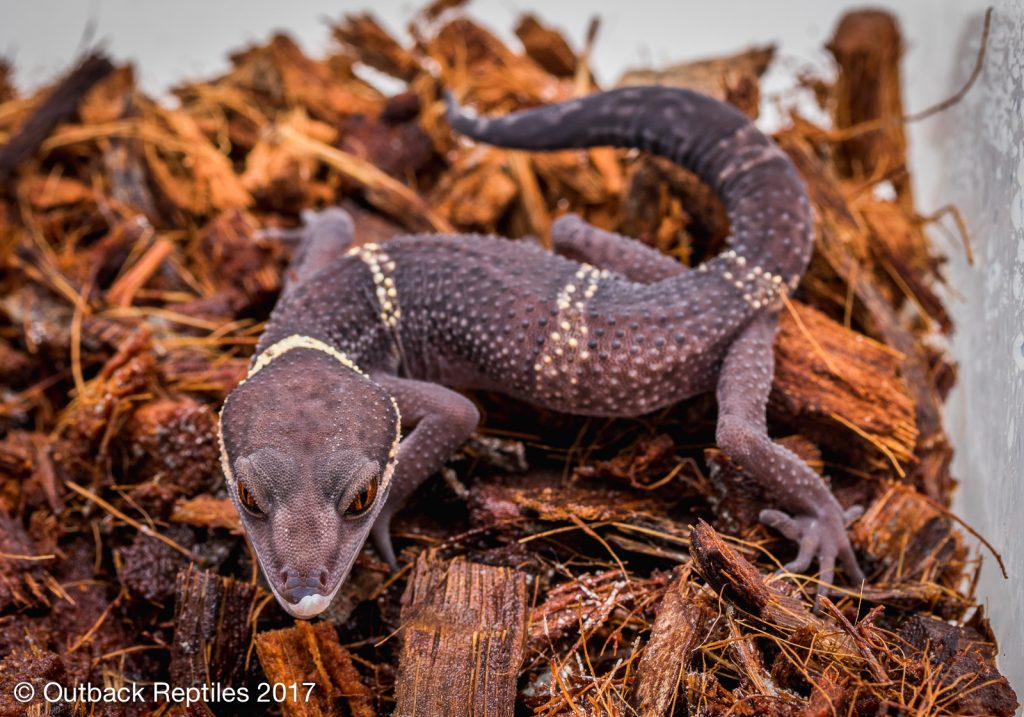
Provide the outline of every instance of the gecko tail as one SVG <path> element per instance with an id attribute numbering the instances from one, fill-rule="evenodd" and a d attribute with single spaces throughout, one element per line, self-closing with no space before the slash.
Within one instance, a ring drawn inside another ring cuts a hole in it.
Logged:
<path id="1" fill-rule="evenodd" d="M 726 208 L 732 227 L 730 247 L 759 265 L 789 277 L 802 274 L 809 259 L 812 242 L 810 205 L 803 184 L 791 160 L 740 111 L 728 104 L 687 89 L 661 86 L 638 86 L 618 88 L 498 117 L 477 117 L 459 106 L 450 92 L 445 93 L 448 121 L 453 130 L 475 140 L 500 147 L 530 150 L 550 150 L 607 146 L 645 150 L 667 158 L 694 173 L 720 196 Z"/>
<path id="2" fill-rule="evenodd" d="M 456 131 L 478 141 L 502 147 L 535 150 L 548 150 L 608 146 L 643 149 L 666 157 L 695 172 L 716 189 L 723 190 L 722 180 L 739 155 L 755 150 L 771 151 L 775 147 L 742 113 L 732 106 L 686 89 L 658 86 L 639 86 L 615 89 L 540 107 L 526 109 L 498 117 L 477 116 L 459 105 L 451 92 L 444 92 L 450 126 Z"/>

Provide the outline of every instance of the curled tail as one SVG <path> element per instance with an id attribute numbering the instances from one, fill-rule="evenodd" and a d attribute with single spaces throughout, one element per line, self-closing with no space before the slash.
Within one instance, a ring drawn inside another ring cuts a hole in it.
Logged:
<path id="1" fill-rule="evenodd" d="M 723 200 L 732 226 L 728 244 L 745 261 L 795 284 L 806 268 L 812 245 L 812 222 L 805 188 L 789 158 L 744 115 L 731 106 L 695 92 L 677 88 L 650 86 L 620 88 L 552 105 L 521 111 L 498 118 L 473 117 L 464 112 L 448 94 L 448 121 L 453 129 L 478 141 L 502 147 L 535 150 L 548 150 L 609 146 L 644 149 L 667 158 L 700 176 Z"/>

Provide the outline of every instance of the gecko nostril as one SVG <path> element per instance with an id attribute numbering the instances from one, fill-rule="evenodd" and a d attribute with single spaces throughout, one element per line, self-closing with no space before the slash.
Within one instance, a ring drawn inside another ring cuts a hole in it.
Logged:
<path id="1" fill-rule="evenodd" d="M 321 570 L 319 576 L 319 582 L 321 587 L 326 587 L 328 579 L 328 574 L 326 570 Z"/>
<path id="2" fill-rule="evenodd" d="M 280 582 L 282 586 L 288 587 L 290 576 L 290 572 L 287 570 L 282 570 L 280 574 Z"/>

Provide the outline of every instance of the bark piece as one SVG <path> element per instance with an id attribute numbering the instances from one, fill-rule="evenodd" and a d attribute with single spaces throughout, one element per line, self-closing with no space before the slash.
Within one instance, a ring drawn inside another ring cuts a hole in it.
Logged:
<path id="1" fill-rule="evenodd" d="M 175 486 L 185 495 L 192 495 L 213 484 L 220 473 L 218 449 L 216 439 L 216 417 L 209 407 L 185 396 L 154 400 L 136 410 L 125 426 L 126 439 L 130 463 L 138 480 L 151 480 Z"/>
<path id="2" fill-rule="evenodd" d="M 274 136 L 285 148 L 299 156 L 310 157 L 328 167 L 362 190 L 368 202 L 389 216 L 401 222 L 411 231 L 450 231 L 451 227 L 442 217 L 434 213 L 418 194 L 368 161 L 308 136 L 290 126 L 284 125 L 276 128 Z"/>
<path id="3" fill-rule="evenodd" d="M 905 692 L 922 692 L 940 695 L 939 701 L 950 714 L 975 715 L 991 715 L 995 717 L 1012 717 L 1018 706 L 1017 696 L 1007 680 L 995 668 L 995 647 L 983 635 L 969 626 L 953 625 L 921 615 L 914 615 L 900 628 L 899 637 L 921 653 L 920 659 L 929 669 L 921 669 L 919 679 L 927 679 L 935 683 L 931 691 L 920 691 L 918 681 L 911 679 L 906 682 Z"/>
<path id="4" fill-rule="evenodd" d="M 243 535 L 241 522 L 234 504 L 230 498 L 216 498 L 208 494 L 201 494 L 191 499 L 178 501 L 175 505 L 170 517 L 173 522 L 186 524 L 198 527 L 226 529 L 237 535 Z"/>
<path id="5" fill-rule="evenodd" d="M 60 655 L 50 651 L 31 647 L 19 647 L 3 657 L 0 661 L 0 717 L 24 717 L 28 715 L 72 714 L 72 707 L 63 700 L 48 704 L 41 698 L 46 684 L 52 681 L 62 685 L 68 684 L 68 673 Z M 20 693 L 15 691 L 17 686 L 22 683 L 27 683 L 32 686 L 35 696 L 27 704 L 14 697 Z"/>
<path id="6" fill-rule="evenodd" d="M 569 78 L 575 75 L 578 60 L 575 54 L 561 33 L 542 24 L 537 17 L 531 14 L 526 14 L 521 17 L 514 31 L 516 35 L 522 43 L 527 55 L 552 75 Z"/>
<path id="7" fill-rule="evenodd" d="M 52 580 L 44 568 L 49 561 L 38 556 L 35 545 L 18 520 L 13 518 L 0 508 L 0 612 L 5 612 L 13 608 L 23 608 L 34 605 L 48 606 L 50 602 L 47 586 Z"/>
<path id="8" fill-rule="evenodd" d="M 315 158 L 297 154 L 281 143 L 270 133 L 266 133 L 256 143 L 246 157 L 245 170 L 241 178 L 245 187 L 262 207 L 283 213 L 299 213 L 303 208 L 333 201 L 333 191 L 324 183 L 315 179 L 317 172 L 317 162 Z M 337 130 L 330 125 L 310 119 L 300 107 L 278 118 L 278 127 L 288 127 L 298 133 L 324 143 L 333 144 L 337 137 Z"/>
<path id="9" fill-rule="evenodd" d="M 839 659 L 855 665 L 861 660 L 851 639 L 811 611 L 801 600 L 766 583 L 757 568 L 726 544 L 718 534 L 705 521 L 700 521 L 691 531 L 691 552 L 696 569 L 713 590 L 739 609 L 758 617 L 768 629 L 788 635 L 801 631 L 814 635 L 814 649 L 809 654 L 813 659 L 816 654 L 825 656 L 827 660 Z"/>
<path id="10" fill-rule="evenodd" d="M 336 39 L 356 52 L 360 61 L 384 73 L 410 82 L 421 69 L 419 63 L 409 51 L 403 47 L 383 28 L 375 17 L 371 13 L 347 14 L 342 22 L 332 28 L 332 33 Z"/>
<path id="11" fill-rule="evenodd" d="M 935 322 L 943 333 L 949 334 L 953 328 L 952 319 L 932 285 L 943 280 L 940 271 L 944 258 L 933 255 L 930 241 L 922 229 L 922 223 L 893 202 L 875 200 L 869 201 L 858 201 L 858 210 L 870 232 L 870 249 L 875 262 L 892 280 L 892 303 L 899 305 L 909 300 L 920 314 Z"/>
<path id="12" fill-rule="evenodd" d="M 960 592 L 968 562 L 967 550 L 962 537 L 948 516 L 910 487 L 893 483 L 875 500 L 851 529 L 851 541 L 880 568 L 864 590 L 865 597 L 872 601 L 901 604 L 908 609 L 926 605 L 931 613 L 950 618 L 957 618 L 963 615 L 970 604 Z"/>
<path id="13" fill-rule="evenodd" d="M 682 700 L 679 693 L 684 686 L 684 678 L 693 654 L 707 638 L 710 620 L 714 619 L 714 613 L 694 599 L 690 573 L 687 569 L 676 577 L 670 585 L 658 609 L 649 640 L 639 663 L 633 689 L 633 705 L 643 717 L 660 717 L 671 713 L 668 708 Z"/>
<path id="14" fill-rule="evenodd" d="M 527 655 L 544 654 L 556 659 L 572 652 L 581 645 L 580 629 L 583 625 L 589 635 L 606 625 L 616 610 L 632 610 L 642 612 L 642 605 L 657 602 L 666 587 L 667 578 L 663 573 L 646 580 L 634 578 L 626 581 L 619 569 L 593 574 L 586 574 L 549 588 L 544 601 L 530 610 Z M 564 644 L 572 645 L 571 649 L 565 650 Z"/>
<path id="15" fill-rule="evenodd" d="M 775 341 L 776 368 L 770 402 L 772 412 L 814 440 L 859 463 L 866 462 L 879 470 L 897 474 L 900 466 L 913 462 L 917 436 L 914 401 L 899 371 L 903 356 L 890 348 L 844 327 L 813 308 L 792 301 L 793 312 L 784 311 Z"/>
<path id="16" fill-rule="evenodd" d="M 32 370 L 32 362 L 29 356 L 22 351 L 13 347 L 6 341 L 0 339 L 0 383 L 9 386 L 18 385 L 29 376 Z"/>
<path id="17" fill-rule="evenodd" d="M 925 494 L 936 500 L 946 500 L 953 485 L 948 468 L 953 453 L 942 427 L 942 402 L 931 375 L 928 356 L 920 340 L 905 324 L 865 265 L 868 252 L 865 235 L 846 200 L 833 170 L 820 159 L 811 142 L 794 129 L 781 133 L 776 139 L 793 160 L 805 182 L 811 201 L 821 216 L 819 239 L 816 249 L 836 274 L 843 280 L 863 309 L 863 320 L 872 334 L 903 355 L 899 371 L 914 399 L 918 438 L 916 450 L 919 461 L 914 481 Z"/>
<path id="18" fill-rule="evenodd" d="M 471 563 L 459 558 L 447 562 L 431 551 L 419 557 L 402 599 L 402 647 L 396 686 L 396 717 L 436 717 L 440 715 L 486 717 L 511 716 L 514 712 L 517 674 L 524 655 L 528 601 L 525 575 L 517 571 Z"/>
<path id="19" fill-rule="evenodd" d="M 265 45 L 249 48 L 232 56 L 233 70 L 215 83 L 219 89 L 224 87 L 242 90 L 244 94 L 257 98 L 257 104 L 271 111 L 286 110 L 295 107 L 305 107 L 312 117 L 331 123 L 337 122 L 340 118 L 354 114 L 375 114 L 380 108 L 381 94 L 368 84 L 354 81 L 339 83 L 326 63 L 308 58 L 291 38 L 284 34 L 277 34 Z"/>
<path id="20" fill-rule="evenodd" d="M 617 86 L 656 84 L 687 88 L 735 105 L 751 118 L 757 118 L 759 110 L 759 80 L 774 58 L 775 46 L 769 45 L 749 49 L 733 55 L 674 65 L 659 69 L 628 69 L 617 82 Z"/>
<path id="21" fill-rule="evenodd" d="M 251 633 L 249 621 L 256 590 L 254 585 L 219 576 L 208 571 L 196 571 L 191 566 L 177 573 L 174 640 L 171 653 L 170 673 L 176 686 L 187 686 L 209 684 L 236 686 L 241 681 Z"/>
<path id="22" fill-rule="evenodd" d="M 500 151 L 482 150 L 465 156 L 449 170 L 432 192 L 431 204 L 437 213 L 445 217 L 462 230 L 492 230 L 518 193 L 518 188 L 504 162 Z"/>
<path id="23" fill-rule="evenodd" d="M 120 549 L 121 563 L 119 574 L 122 583 L 132 596 L 147 601 L 161 603 L 181 588 L 180 574 L 187 569 L 185 558 L 162 542 L 157 541 L 142 533 L 137 533 L 132 544 Z M 167 535 L 170 537 L 182 530 L 181 526 L 176 526 L 176 530 Z"/>
<path id="24" fill-rule="evenodd" d="M 623 483 L 633 488 L 649 490 L 656 484 L 663 484 L 666 475 L 676 468 L 677 461 L 675 443 L 669 435 L 661 433 L 645 436 L 626 447 L 615 456 L 607 460 L 596 460 L 589 465 L 582 466 L 575 471 L 577 476 L 593 477 Z M 673 490 L 677 490 L 679 486 L 673 485 Z"/>
<path id="25" fill-rule="evenodd" d="M 900 62 L 904 47 L 898 23 L 892 14 L 878 10 L 860 10 L 847 13 L 841 19 L 827 47 L 840 67 L 834 93 L 833 115 L 836 127 L 841 130 L 877 120 L 889 119 L 893 121 L 843 141 L 837 149 L 836 164 L 845 176 L 865 180 L 880 172 L 890 175 L 902 205 L 908 208 L 913 206 L 910 177 L 906 170 L 906 137 L 903 125 L 899 120 L 903 114 Z"/>
<path id="26" fill-rule="evenodd" d="M 256 649 L 268 681 L 299 686 L 298 699 L 293 699 L 291 692 L 281 706 L 284 717 L 376 717 L 373 695 L 363 682 L 349 652 L 340 645 L 335 628 L 328 622 L 311 623 L 300 621 L 292 628 L 259 633 L 256 638 Z M 303 682 L 316 684 L 306 700 Z"/>

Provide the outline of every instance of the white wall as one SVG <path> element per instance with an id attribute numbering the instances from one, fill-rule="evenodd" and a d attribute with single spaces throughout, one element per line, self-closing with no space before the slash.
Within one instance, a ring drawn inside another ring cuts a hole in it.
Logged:
<path id="1" fill-rule="evenodd" d="M 932 123 L 931 132 L 921 132 L 921 145 L 928 141 L 935 150 L 927 166 L 938 178 L 946 199 L 958 203 L 970 228 L 977 264 L 971 269 L 959 260 L 950 264 L 950 284 L 964 299 L 952 303 L 957 332 L 952 348 L 961 364 L 960 382 L 947 407 L 947 426 L 958 450 L 954 468 L 962 483 L 957 499 L 958 512 L 991 539 L 1004 558 L 1011 577 L 1003 581 L 993 561 L 986 563 L 978 593 L 985 598 L 1001 647 L 1001 665 L 1020 696 L 1024 687 L 1024 530 L 1020 529 L 1024 504 L 1024 443 L 1020 435 L 1024 422 L 1024 168 L 1024 3 L 1012 0 L 997 1 L 984 75 L 965 101 Z M 972 26 L 965 26 L 950 48 L 960 55 L 963 67 L 956 74 L 963 79 L 977 47 L 977 17 Z"/>
<path id="2" fill-rule="evenodd" d="M 951 257 L 951 279 L 961 297 L 952 302 L 959 329 L 951 347 L 963 366 L 961 385 L 951 401 L 948 425 L 958 452 L 955 469 L 962 482 L 958 506 L 963 515 L 1002 551 L 1012 577 L 1002 581 L 990 560 L 980 589 L 1000 639 L 1003 668 L 1019 691 L 1024 689 L 1024 535 L 1017 525 L 1024 500 L 1020 469 L 1024 444 L 1017 435 L 1024 422 L 1024 313 L 1021 309 L 1024 275 L 1024 136 L 1021 102 L 1024 67 L 1024 0 L 999 0 L 986 75 L 964 103 L 945 115 L 911 126 L 911 157 L 920 209 L 925 213 L 953 199 L 964 209 L 978 256 L 978 267 L 966 268 L 961 250 L 938 233 L 936 238 Z M 286 28 L 313 53 L 328 47 L 324 18 L 371 7 L 392 29 L 401 30 L 418 3 L 401 0 L 305 0 L 286 3 L 251 0 L 90 0 L 0 0 L 0 51 L 15 58 L 21 81 L 31 84 L 52 77 L 80 44 L 90 19 L 115 56 L 136 61 L 145 87 L 155 94 L 182 78 L 224 70 L 226 50 L 264 38 L 274 28 Z M 565 29 L 578 46 L 589 16 L 597 11 L 604 20 L 593 62 L 600 78 L 611 82 L 626 66 L 680 61 L 714 55 L 756 43 L 777 41 L 782 49 L 779 66 L 766 81 L 766 94 L 786 88 L 789 69 L 808 64 L 828 66 L 828 56 L 821 48 L 842 12 L 856 3 L 815 0 L 740 1 L 572 0 L 477 0 L 473 11 L 507 39 L 520 11 L 531 9 Z M 982 0 L 887 0 L 870 4 L 892 8 L 901 18 L 908 46 L 904 67 L 906 108 L 913 112 L 947 96 L 965 80 L 973 63 Z"/>

